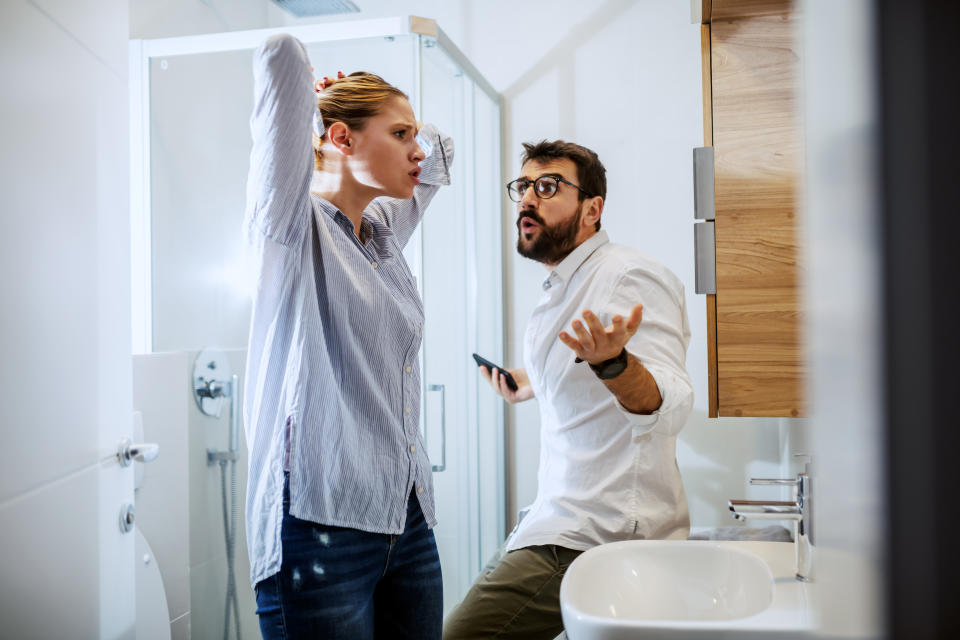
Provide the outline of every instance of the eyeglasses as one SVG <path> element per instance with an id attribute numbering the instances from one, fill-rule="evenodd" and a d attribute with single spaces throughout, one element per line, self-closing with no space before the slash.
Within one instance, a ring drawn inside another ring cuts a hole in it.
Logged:
<path id="1" fill-rule="evenodd" d="M 533 184 L 535 195 L 541 199 L 548 199 L 556 195 L 559 189 L 559 183 L 564 183 L 577 189 L 587 197 L 591 195 L 575 184 L 555 175 L 544 175 L 533 181 L 523 178 L 516 179 L 506 185 L 509 196 L 514 202 L 520 202 L 528 188 Z"/>

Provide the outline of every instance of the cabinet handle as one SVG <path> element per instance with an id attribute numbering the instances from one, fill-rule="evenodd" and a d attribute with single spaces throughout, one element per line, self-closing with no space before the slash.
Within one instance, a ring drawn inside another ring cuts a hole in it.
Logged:
<path id="1" fill-rule="evenodd" d="M 708 221 L 694 224 L 695 276 L 695 294 L 716 294 L 716 267 L 714 221 Z"/>
<path id="2" fill-rule="evenodd" d="M 693 149 L 694 193 L 694 217 L 698 220 L 714 220 L 715 216 L 714 183 L 714 147 L 699 147 Z"/>

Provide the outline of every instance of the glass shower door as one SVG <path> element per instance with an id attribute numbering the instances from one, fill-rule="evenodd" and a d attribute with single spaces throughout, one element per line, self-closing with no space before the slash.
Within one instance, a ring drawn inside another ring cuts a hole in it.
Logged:
<path id="1" fill-rule="evenodd" d="M 426 318 L 423 348 L 424 398 L 423 425 L 431 460 L 443 460 L 434 475 L 439 522 L 435 530 L 444 573 L 444 607 L 447 611 L 460 601 L 484 563 L 502 542 L 503 519 L 502 402 L 479 376 L 471 352 L 502 360 L 502 323 L 499 173 L 499 105 L 486 95 L 456 59 L 434 39 L 421 38 L 421 111 L 423 120 L 434 123 L 453 137 L 456 150 L 450 186 L 440 190 L 421 226 L 421 286 Z"/>
<path id="2" fill-rule="evenodd" d="M 502 403 L 486 388 L 478 388 L 478 374 L 469 353 L 476 351 L 497 360 L 502 356 L 502 307 L 500 263 L 499 106 L 446 51 L 446 39 L 396 32 L 349 38 L 332 24 L 285 29 L 305 43 L 317 76 L 361 70 L 377 73 L 409 95 L 419 119 L 432 122 L 455 139 L 456 152 L 450 187 L 442 187 L 404 253 L 418 279 L 426 308 L 426 325 L 421 362 L 424 383 L 421 419 L 432 463 L 439 469 L 434 474 L 439 524 L 435 531 L 444 575 L 444 610 L 456 605 L 503 535 Z M 250 148 L 249 117 L 252 107 L 251 51 L 267 36 L 264 32 L 239 32 L 134 43 L 131 49 L 142 74 L 130 78 L 134 107 L 133 127 L 133 230 L 135 353 L 194 351 L 213 345 L 230 351 L 234 369 L 242 373 L 249 327 L 251 279 L 245 265 L 241 225 Z M 203 458 L 190 475 L 190 529 L 190 608 L 195 638 L 222 636 L 225 568 L 219 506 L 221 486 Z M 252 595 L 244 577 L 248 567 L 242 531 L 236 566 L 243 636 L 257 637 Z M 353 33 L 365 30 L 360 20 L 349 24 Z M 245 495 L 245 468 L 241 475 L 240 496 Z M 203 446 L 189 455 L 206 456 Z"/>

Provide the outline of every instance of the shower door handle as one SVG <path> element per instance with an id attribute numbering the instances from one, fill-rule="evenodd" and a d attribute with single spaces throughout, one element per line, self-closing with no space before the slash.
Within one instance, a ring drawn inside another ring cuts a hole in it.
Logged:
<path id="1" fill-rule="evenodd" d="M 144 462 L 151 462 L 158 456 L 159 450 L 159 445 L 154 443 L 132 443 L 130 439 L 125 438 L 118 444 L 117 458 L 122 466 L 129 466 L 133 461 Z"/>
<path id="2" fill-rule="evenodd" d="M 437 472 L 445 471 L 446 467 L 446 439 L 445 416 L 445 385 L 441 384 L 430 384 L 427 388 L 428 391 L 439 391 L 441 395 L 441 459 L 440 464 L 432 464 L 432 471 Z"/>

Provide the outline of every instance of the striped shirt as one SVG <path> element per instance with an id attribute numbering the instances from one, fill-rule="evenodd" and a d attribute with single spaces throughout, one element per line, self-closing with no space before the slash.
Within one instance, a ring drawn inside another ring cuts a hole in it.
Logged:
<path id="1" fill-rule="evenodd" d="M 254 109 L 251 118 L 252 146 L 244 227 L 257 276 L 245 379 L 244 416 L 249 457 L 246 520 L 252 586 L 280 570 L 283 470 L 290 470 L 290 513 L 303 520 L 379 533 L 400 534 L 404 529 L 408 497 L 414 489 L 429 527 L 436 524 L 431 469 L 418 427 L 421 387 L 418 355 L 423 329 L 423 309 L 414 279 L 401 252 L 440 184 L 448 184 L 453 142 L 429 124 L 420 129 L 421 146 L 433 149 L 421 165 L 420 182 L 410 200 L 374 199 L 362 214 L 361 241 L 354 235 L 352 222 L 333 205 L 309 192 L 313 171 L 312 124 L 316 109 L 313 80 L 304 46 L 288 34 L 270 38 L 254 52 Z"/>

